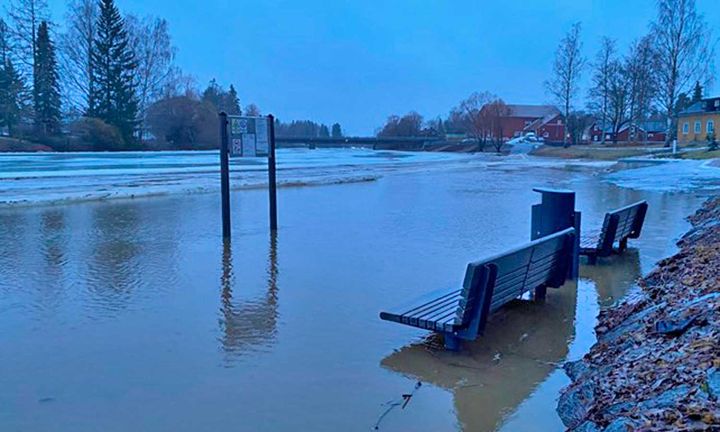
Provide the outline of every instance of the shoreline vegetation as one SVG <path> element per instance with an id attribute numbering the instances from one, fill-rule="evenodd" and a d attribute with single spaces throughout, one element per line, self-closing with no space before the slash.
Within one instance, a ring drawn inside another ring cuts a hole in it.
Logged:
<path id="1" fill-rule="evenodd" d="M 654 270 L 639 281 L 640 292 L 630 296 L 616 306 L 601 312 L 596 329 L 598 341 L 580 361 L 566 363 L 564 367 L 572 382 L 561 394 L 556 410 L 569 431 L 682 430 L 716 430 L 720 422 L 720 271 L 720 197 L 712 197 L 689 219 L 693 227 L 678 243 L 680 252 L 659 262 Z"/>

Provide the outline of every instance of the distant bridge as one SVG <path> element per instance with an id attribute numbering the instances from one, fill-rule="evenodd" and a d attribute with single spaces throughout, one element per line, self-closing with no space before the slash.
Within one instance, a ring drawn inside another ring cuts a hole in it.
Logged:
<path id="1" fill-rule="evenodd" d="M 279 147 L 298 147 L 321 148 L 356 147 L 379 149 L 406 150 L 423 150 L 427 145 L 438 144 L 444 140 L 434 137 L 276 137 L 276 142 Z"/>

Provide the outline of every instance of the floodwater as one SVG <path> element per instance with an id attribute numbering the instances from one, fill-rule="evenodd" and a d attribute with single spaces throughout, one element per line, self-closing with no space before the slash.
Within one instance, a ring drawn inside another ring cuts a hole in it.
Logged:
<path id="1" fill-rule="evenodd" d="M 105 166 L 110 172 L 60 175 L 54 167 L 33 167 L 32 156 L 21 156 L 23 165 L 1 182 L 5 203 L 0 209 L 0 431 L 190 431 L 205 430 L 420 431 L 469 430 L 547 431 L 563 429 L 554 411 L 559 391 L 568 381 L 560 368 L 562 361 L 580 358 L 594 341 L 593 327 L 599 310 L 623 297 L 655 262 L 675 250 L 674 242 L 689 228 L 684 218 L 698 208 L 707 192 L 693 185 L 663 189 L 663 171 L 656 172 L 652 187 L 632 189 L 621 186 L 633 181 L 632 172 L 647 175 L 643 168 L 614 173 L 604 164 L 541 160 L 525 157 L 447 156 L 323 150 L 318 153 L 280 152 L 289 167 L 278 174 L 304 185 L 304 175 L 333 179 L 312 187 L 279 188 L 280 231 L 273 237 L 267 231 L 267 192 L 261 188 L 238 189 L 232 194 L 233 238 L 229 246 L 221 242 L 219 196 L 210 185 L 205 193 L 189 193 L 175 184 L 209 183 L 218 173 L 151 167 L 141 174 Z M 379 320 L 378 312 L 431 290 L 460 285 L 466 263 L 528 241 L 531 204 L 538 203 L 537 185 L 575 189 L 585 226 L 599 226 L 605 211 L 644 198 L 651 205 L 643 235 L 624 256 L 602 261 L 598 267 L 582 266 L 580 281 L 549 292 L 544 305 L 518 301 L 494 314 L 485 335 L 455 354 L 436 349 L 424 331 Z M 141 191 L 148 175 L 156 176 L 148 197 L 56 204 L 77 199 L 83 182 L 91 196 L 122 181 Z M 262 179 L 248 170 L 235 174 L 234 178 Z M 358 171 L 370 181 L 354 181 Z"/>

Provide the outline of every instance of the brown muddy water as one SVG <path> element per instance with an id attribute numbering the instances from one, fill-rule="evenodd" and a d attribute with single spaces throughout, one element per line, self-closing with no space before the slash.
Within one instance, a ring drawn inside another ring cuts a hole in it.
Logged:
<path id="1" fill-rule="evenodd" d="M 568 381 L 560 368 L 562 361 L 580 358 L 594 341 L 593 327 L 599 310 L 623 297 L 657 260 L 674 252 L 676 239 L 689 227 L 684 220 L 704 199 L 691 192 L 642 192 L 604 183 L 601 167 L 523 164 L 472 164 L 388 172 L 375 182 L 280 189 L 280 233 L 272 238 L 266 230 L 267 196 L 261 189 L 233 193 L 234 238 L 230 247 L 224 247 L 219 236 L 219 197 L 213 193 L 0 210 L 0 431 L 368 431 L 377 426 L 381 431 L 546 431 L 563 429 L 554 410 L 559 391 Z M 461 284 L 466 263 L 528 240 L 530 208 L 540 197 L 531 190 L 538 185 L 575 189 L 585 225 L 600 225 L 604 211 L 644 198 L 651 205 L 643 235 L 624 256 L 604 261 L 597 267 L 582 266 L 580 281 L 549 292 L 545 305 L 519 301 L 494 314 L 485 335 L 456 354 L 434 349 L 425 332 L 379 320 L 378 312 L 431 290 Z M 402 394 L 413 394 L 404 408 Z"/>

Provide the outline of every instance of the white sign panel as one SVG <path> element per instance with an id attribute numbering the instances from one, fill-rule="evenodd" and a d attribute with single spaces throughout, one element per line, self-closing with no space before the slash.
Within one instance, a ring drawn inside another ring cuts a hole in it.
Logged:
<path id="1" fill-rule="evenodd" d="M 269 151 L 268 119 L 264 118 L 259 121 L 255 122 L 256 149 L 256 156 L 267 156 Z"/>
<path id="2" fill-rule="evenodd" d="M 251 117 L 229 116 L 230 128 L 229 134 L 230 144 L 230 156 L 235 157 L 252 157 L 267 156 L 269 151 L 269 126 L 267 117 Z"/>

